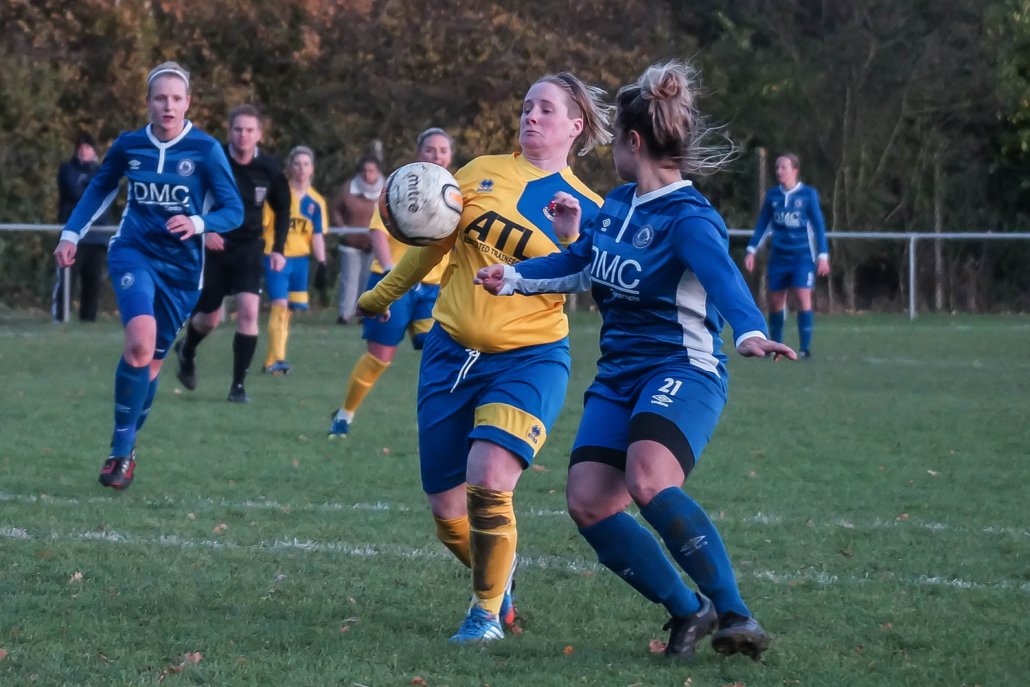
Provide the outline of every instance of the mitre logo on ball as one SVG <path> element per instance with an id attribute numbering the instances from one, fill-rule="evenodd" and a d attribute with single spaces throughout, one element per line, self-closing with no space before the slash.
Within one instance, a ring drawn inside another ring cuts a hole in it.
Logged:
<path id="1" fill-rule="evenodd" d="M 416 162 L 402 166 L 389 175 L 379 199 L 379 211 L 385 227 L 396 240 L 409 245 L 418 246 L 430 245 L 450 236 L 456 228 L 461 215 L 463 204 L 460 188 L 453 176 L 444 167 L 426 162 Z"/>

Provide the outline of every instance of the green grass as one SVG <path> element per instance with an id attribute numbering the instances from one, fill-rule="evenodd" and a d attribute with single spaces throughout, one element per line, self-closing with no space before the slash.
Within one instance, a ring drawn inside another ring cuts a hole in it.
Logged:
<path id="1" fill-rule="evenodd" d="M 579 416 L 579 400 L 594 371 L 597 321 L 590 313 L 573 318 L 574 375 L 566 409 L 538 461 L 545 470 L 526 472 L 516 496 L 520 535 L 519 605 L 527 620 L 525 633 L 483 648 L 454 648 L 445 641 L 461 620 L 469 594 L 468 574 L 439 545 L 418 483 L 414 407 L 418 355 L 404 349 L 362 409 L 349 441 L 327 443 L 328 413 L 340 400 L 346 375 L 362 349 L 358 328 L 336 328 L 325 314 L 297 321 L 289 344 L 294 373 L 276 380 L 252 373 L 247 408 L 226 404 L 232 334 L 223 327 L 200 349 L 197 392 L 182 392 L 169 365 L 150 422 L 140 437 L 137 482 L 125 494 L 102 490 L 95 480 L 109 441 L 113 369 L 122 343 L 117 322 L 55 326 L 31 315 L 0 314 L 0 654 L 0 685 L 411 685 L 580 685 L 1015 685 L 1030 681 L 1029 633 L 1030 571 L 1026 483 L 1030 477 L 1030 319 L 1013 317 L 823 317 L 816 322 L 816 359 L 794 364 L 732 359 L 730 405 L 687 488 L 716 518 L 736 564 L 743 594 L 775 640 L 764 664 L 718 656 L 706 645 L 689 665 L 671 665 L 648 651 L 649 639 L 663 639 L 664 613 L 599 566 L 563 510 L 566 458 Z"/>

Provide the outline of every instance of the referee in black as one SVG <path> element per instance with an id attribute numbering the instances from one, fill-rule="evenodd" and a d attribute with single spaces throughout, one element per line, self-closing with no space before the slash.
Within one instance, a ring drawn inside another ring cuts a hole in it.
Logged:
<path id="1" fill-rule="evenodd" d="M 226 152 L 244 204 L 244 222 L 239 228 L 225 234 L 205 233 L 204 284 L 198 303 L 186 329 L 186 335 L 175 346 L 179 364 L 177 377 L 187 390 L 196 388 L 195 358 L 197 346 L 221 321 L 223 298 L 236 295 L 237 329 L 233 342 L 233 373 L 228 402 L 249 403 L 244 384 L 246 374 L 256 350 L 261 282 L 264 274 L 263 211 L 266 200 L 275 216 L 273 248 L 269 258 L 273 271 L 284 269 L 285 261 L 283 250 L 289 227 L 291 199 L 289 185 L 278 160 L 258 150 L 263 131 L 261 115 L 253 105 L 243 104 L 230 111 L 229 141 Z"/>

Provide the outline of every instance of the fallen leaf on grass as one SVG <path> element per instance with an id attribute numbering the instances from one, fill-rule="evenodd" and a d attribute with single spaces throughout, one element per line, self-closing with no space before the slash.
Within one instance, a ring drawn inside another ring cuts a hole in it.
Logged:
<path id="1" fill-rule="evenodd" d="M 758 473 L 754 470 L 750 470 L 748 473 L 748 477 L 751 478 L 756 478 Z"/>
<path id="2" fill-rule="evenodd" d="M 223 522 L 216 525 L 213 529 L 213 533 L 217 535 L 221 535 L 228 529 L 228 525 Z"/>
<path id="3" fill-rule="evenodd" d="M 564 655 L 569 656 L 573 654 L 574 652 L 574 648 L 570 645 L 568 645 L 564 647 L 563 652 Z"/>
<path id="4" fill-rule="evenodd" d="M 350 628 L 350 626 L 348 625 L 344 625 L 339 628 L 339 633 L 344 633 L 349 632 Z"/>
<path id="5" fill-rule="evenodd" d="M 683 687 L 692 687 L 693 683 L 693 682 L 691 677 L 687 677 L 683 684 Z"/>
<path id="6" fill-rule="evenodd" d="M 539 472 L 543 472 L 549 470 L 545 466 L 537 464 L 534 463 L 531 467 L 532 470 L 535 471 Z"/>
<path id="7" fill-rule="evenodd" d="M 192 521 L 196 520 L 197 516 L 194 512 L 191 512 L 187 513 L 186 518 L 191 521 Z"/>
<path id="8" fill-rule="evenodd" d="M 97 656 L 99 660 L 105 664 L 109 662 L 109 658 L 105 655 L 102 653 L 98 653 Z"/>
<path id="9" fill-rule="evenodd" d="M 892 623 L 888 622 L 883 624 L 881 627 L 885 630 L 889 630 L 893 627 Z"/>
<path id="10" fill-rule="evenodd" d="M 740 682 L 728 683 L 727 684 L 722 686 L 723 687 L 746 687 L 746 683 L 742 682 L 744 681 L 738 681 Z"/>
<path id="11" fill-rule="evenodd" d="M 180 395 L 182 394 L 182 390 L 181 389 L 176 387 L 176 388 L 173 389 L 173 394 L 176 395 Z"/>
<path id="12" fill-rule="evenodd" d="M 666 648 L 666 643 L 657 639 L 653 639 L 649 642 L 648 646 L 650 653 L 664 653 Z"/>
<path id="13" fill-rule="evenodd" d="M 188 663 L 199 664 L 203 658 L 203 654 L 200 652 L 188 652 L 180 656 L 184 663 Z"/>
<path id="14" fill-rule="evenodd" d="M 898 521 L 907 521 L 909 518 L 909 514 L 904 512 L 900 514 L 899 514 L 896 519 Z"/>
<path id="15" fill-rule="evenodd" d="M 298 468 L 300 465 L 300 460 L 295 458 L 291 461 L 294 468 Z"/>
<path id="16" fill-rule="evenodd" d="M 516 624 L 511 627 L 510 631 L 512 634 L 517 636 L 523 634 L 524 630 L 521 625 Z"/>
<path id="17" fill-rule="evenodd" d="M 931 469 L 927 469 L 927 474 L 932 477 L 938 477 L 942 474 L 939 472 Z"/>
<path id="18" fill-rule="evenodd" d="M 421 687 L 425 687 L 427 685 L 427 681 L 423 677 L 419 676 L 414 676 L 409 684 L 414 685 Z"/>
<path id="19" fill-rule="evenodd" d="M 5 649 L 4 648 L 0 648 L 0 661 L 2 661 L 6 659 L 9 654 L 9 652 Z"/>
<path id="20" fill-rule="evenodd" d="M 79 582 L 83 580 L 83 574 L 79 571 L 75 571 L 70 577 L 69 582 Z"/>
<path id="21" fill-rule="evenodd" d="M 383 455 L 387 455 L 387 456 L 391 455 L 392 452 L 390 447 L 383 447 L 381 451 Z"/>

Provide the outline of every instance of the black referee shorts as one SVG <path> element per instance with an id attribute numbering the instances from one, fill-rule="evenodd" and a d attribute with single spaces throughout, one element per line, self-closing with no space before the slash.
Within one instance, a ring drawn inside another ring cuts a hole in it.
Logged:
<path id="1" fill-rule="evenodd" d="M 205 250 L 204 282 L 203 288 L 195 311 L 207 314 L 214 312 L 220 308 L 224 297 L 241 293 L 260 294 L 262 281 L 264 274 L 264 243 L 262 238 L 250 241 L 240 242 L 226 240 L 224 249 L 220 251 Z"/>

